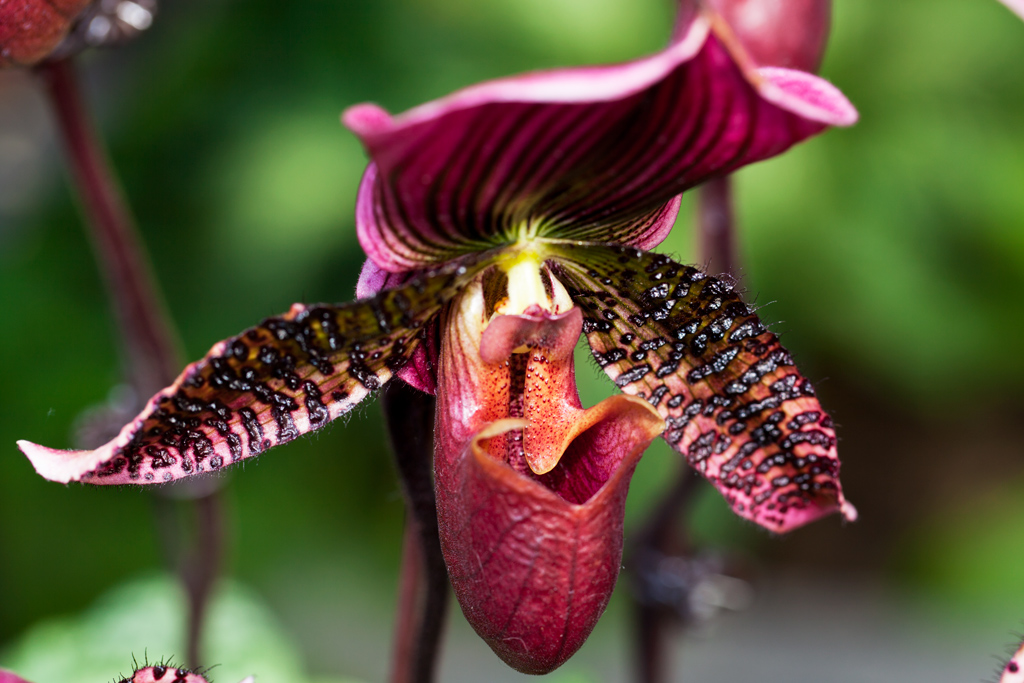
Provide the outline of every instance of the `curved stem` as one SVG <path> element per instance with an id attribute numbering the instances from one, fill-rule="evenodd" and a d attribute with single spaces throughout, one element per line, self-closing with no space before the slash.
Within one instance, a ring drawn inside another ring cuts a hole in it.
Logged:
<path id="1" fill-rule="evenodd" d="M 189 606 L 186 636 L 186 661 L 189 668 L 196 669 L 206 662 L 202 656 L 202 637 L 208 605 L 219 574 L 223 557 L 224 519 L 220 491 L 215 489 L 209 493 L 193 500 L 195 536 L 191 558 L 186 556 L 182 569 L 182 575 L 189 598 Z"/>
<path id="2" fill-rule="evenodd" d="M 735 223 L 732 196 L 732 176 L 724 176 L 707 181 L 697 188 L 698 239 L 700 259 L 710 274 L 729 274 L 735 277 L 738 272 L 738 260 L 736 250 Z"/>
<path id="3" fill-rule="evenodd" d="M 382 402 L 391 443 L 406 503 L 407 517 L 403 545 L 399 595 L 394 636 L 391 683 L 430 683 L 435 680 L 440 644 L 448 606 L 448 578 L 439 540 L 432 472 L 433 431 L 435 398 L 394 379 L 382 391 Z"/>
<path id="4" fill-rule="evenodd" d="M 166 309 L 147 254 L 80 89 L 70 57 L 43 63 L 38 68 L 55 114 L 71 174 L 119 328 L 128 378 L 140 401 L 172 383 L 182 365 L 179 339 Z M 202 627 L 206 609 L 223 560 L 223 515 L 218 490 L 207 485 L 190 485 L 192 535 L 180 532 L 189 523 L 168 514 L 162 514 L 174 524 L 163 524 L 166 546 L 173 547 L 180 560 L 180 574 L 189 598 L 186 662 L 192 667 L 199 666 Z M 190 536 L 189 545 L 179 549 L 175 540 Z M 167 509 L 173 505 L 158 504 L 158 508 Z"/>
<path id="5" fill-rule="evenodd" d="M 150 268 L 149 259 L 138 237 L 135 226 L 96 129 L 85 105 L 70 58 L 46 63 L 38 67 L 58 122 L 72 176 L 86 217 L 96 256 L 105 279 L 124 345 L 129 379 L 141 397 L 149 396 L 172 383 L 181 365 L 177 338 Z"/>
<path id="6" fill-rule="evenodd" d="M 636 672 L 635 680 L 639 683 L 666 683 L 669 679 L 668 657 L 665 646 L 667 632 L 679 618 L 653 596 L 656 592 L 650 582 L 657 580 L 656 564 L 665 555 L 683 555 L 688 551 L 685 536 L 678 526 L 679 513 L 688 506 L 701 478 L 689 467 L 683 464 L 674 484 L 649 515 L 644 525 L 633 535 L 627 564 L 632 582 L 633 612 L 636 639 L 634 643 Z"/>

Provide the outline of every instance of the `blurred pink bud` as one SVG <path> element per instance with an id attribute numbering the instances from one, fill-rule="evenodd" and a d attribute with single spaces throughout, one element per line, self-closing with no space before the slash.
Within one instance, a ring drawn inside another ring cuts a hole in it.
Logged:
<path id="1" fill-rule="evenodd" d="M 754 61 L 760 66 L 784 67 L 813 72 L 819 67 L 825 48 L 830 27 L 831 0 L 706 0 L 709 6 L 725 20 L 739 41 Z M 1011 4 L 1022 0 L 1006 0 Z"/>

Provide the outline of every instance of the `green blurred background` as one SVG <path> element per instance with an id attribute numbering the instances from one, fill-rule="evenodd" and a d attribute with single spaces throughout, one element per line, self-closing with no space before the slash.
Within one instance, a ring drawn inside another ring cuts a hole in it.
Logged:
<path id="1" fill-rule="evenodd" d="M 758 602 L 717 631 L 743 634 L 744 618 L 767 629 L 844 619 L 852 667 L 835 680 L 958 680 L 983 677 L 1024 614 L 1024 237 L 1024 24 L 993 0 L 837 0 L 824 72 L 862 112 L 857 127 L 829 132 L 775 160 L 746 169 L 737 178 L 744 286 L 794 354 L 838 423 L 844 484 L 862 519 L 846 527 L 831 518 L 779 540 L 735 519 L 708 488 L 688 523 L 702 545 L 729 548 L 756 569 Z M 167 0 L 149 34 L 127 48 L 92 53 L 80 60 L 81 73 L 190 357 L 295 301 L 348 301 L 362 260 L 351 222 L 355 192 L 366 158 L 337 118 L 344 107 L 369 99 L 397 112 L 476 81 L 534 68 L 622 60 L 656 51 L 668 38 L 673 10 L 671 0 L 246 0 Z M 122 380 L 116 332 L 93 256 L 65 176 L 41 90 L 28 73 L 0 72 L 0 500 L 0 664 L 34 667 L 53 652 L 119 651 L 125 670 L 144 630 L 102 626 L 162 598 L 173 612 L 175 588 L 156 576 L 165 568 L 149 491 L 54 485 L 39 478 L 13 445 L 18 438 L 66 448 L 81 412 L 108 400 Z M 282 643 L 281 665 L 262 664 L 267 683 L 318 675 L 380 681 L 386 670 L 403 511 L 375 402 L 345 420 L 222 475 L 230 525 L 227 613 L 260 615 L 249 651 L 223 649 L 221 683 L 260 665 L 270 642 Z M 552 681 L 619 681 L 626 675 L 628 614 L 619 594 L 591 644 Z M 455 620 L 445 661 L 446 680 L 518 680 Z M 683 649 L 682 679 L 734 681 L 739 656 L 708 634 Z M 676 465 L 668 449 L 656 445 L 639 468 L 627 522 L 639 520 Z M 693 261 L 692 200 L 686 200 L 678 228 L 662 249 Z M 579 364 L 585 403 L 611 391 L 592 365 Z M 892 654 L 899 674 L 861 675 L 875 647 Z M 807 643 L 798 637 L 770 649 L 783 661 L 807 657 Z M 147 651 L 157 658 L 180 644 L 166 627 Z M 933 676 L 925 661 L 932 648 L 946 658 Z M 876 644 L 875 622 L 893 628 L 893 637 Z M 71 683 L 67 675 L 50 672 L 34 683 Z"/>

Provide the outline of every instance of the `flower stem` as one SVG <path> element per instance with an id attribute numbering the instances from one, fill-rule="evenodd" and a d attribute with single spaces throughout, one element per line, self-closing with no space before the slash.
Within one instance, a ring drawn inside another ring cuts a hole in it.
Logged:
<path id="1" fill-rule="evenodd" d="M 659 580 L 656 564 L 662 557 L 685 554 L 687 550 L 684 536 L 678 526 L 679 513 L 686 508 L 692 498 L 700 479 L 690 467 L 683 464 L 675 483 L 650 514 L 645 523 L 634 535 L 631 544 L 628 563 L 632 583 L 633 613 L 636 639 L 635 644 L 636 683 L 665 683 L 670 679 L 666 643 L 667 631 L 678 622 L 678 613 L 672 611 L 671 607 L 658 599 L 659 587 L 651 584 Z"/>
<path id="2" fill-rule="evenodd" d="M 70 57 L 43 63 L 37 68 L 53 109 L 65 149 L 70 172 L 80 200 L 97 261 L 104 276 L 120 334 L 129 382 L 141 400 L 172 384 L 182 364 L 181 345 L 152 271 L 149 259 L 95 125 L 82 96 Z M 223 513 L 217 485 L 186 486 L 192 505 L 191 545 L 174 553 L 180 558 L 180 574 L 189 598 L 186 660 L 189 666 L 199 666 L 202 626 L 209 598 L 220 570 L 223 554 Z M 172 524 L 163 524 L 165 540 L 183 537 L 180 528 L 189 524 L 173 516 Z M 158 508 L 169 509 L 173 504 L 165 493 L 157 497 Z"/>
<path id="3" fill-rule="evenodd" d="M 43 64 L 37 69 L 45 84 L 59 126 L 71 172 L 89 228 L 96 256 L 104 275 L 124 345 L 130 382 L 142 397 L 149 396 L 172 383 L 181 365 L 179 345 L 157 285 L 151 273 L 148 257 L 138 237 L 132 218 L 89 113 L 84 103 L 71 60 L 63 59 Z"/>
<path id="4" fill-rule="evenodd" d="M 435 399 L 431 396 L 412 388 L 399 379 L 387 384 L 382 394 L 382 402 L 393 451 L 406 503 L 407 517 L 403 545 L 399 595 L 394 636 L 391 683 L 431 683 L 435 678 L 442 634 L 448 606 L 448 578 L 439 540 L 435 499 L 431 472 Z"/>
<path id="5" fill-rule="evenodd" d="M 212 592 L 220 572 L 220 566 L 223 558 L 224 516 L 219 488 L 215 488 L 208 493 L 193 500 L 195 535 L 191 557 L 186 556 L 181 573 L 189 599 L 189 607 L 186 637 L 186 661 L 189 668 L 195 669 L 206 663 L 201 654 L 203 628 L 206 614 Z"/>
<path id="6" fill-rule="evenodd" d="M 697 207 L 699 252 L 700 258 L 710 274 L 729 274 L 735 277 L 738 271 L 738 262 L 736 250 L 735 225 L 732 197 L 732 180 L 730 175 L 712 179 L 697 188 Z"/>

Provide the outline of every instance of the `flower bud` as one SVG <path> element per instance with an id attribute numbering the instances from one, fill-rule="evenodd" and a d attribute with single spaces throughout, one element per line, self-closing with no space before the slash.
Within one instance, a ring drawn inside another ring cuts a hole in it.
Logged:
<path id="1" fill-rule="evenodd" d="M 78 15 L 90 4 L 90 0 L 0 0 L 0 67 L 31 65 L 44 59 L 60 44 Z"/>
<path id="2" fill-rule="evenodd" d="M 783 67 L 815 72 L 820 64 L 826 44 L 830 26 L 831 0 L 706 0 L 707 4 L 723 18 L 752 59 L 760 66 Z"/>

